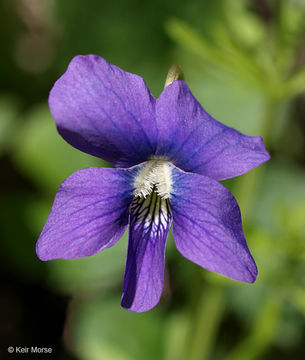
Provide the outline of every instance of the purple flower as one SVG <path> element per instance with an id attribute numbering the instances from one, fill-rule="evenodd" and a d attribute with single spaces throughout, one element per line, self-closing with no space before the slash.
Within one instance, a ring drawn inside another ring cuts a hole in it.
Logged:
<path id="1" fill-rule="evenodd" d="M 55 84 L 50 94 L 49 105 L 60 135 L 75 148 L 108 161 L 117 167 L 116 169 L 90 168 L 77 171 L 62 183 L 57 193 L 52 209 L 37 243 L 37 253 L 40 260 L 70 259 L 92 255 L 114 245 L 120 239 L 129 224 L 129 238 L 126 267 L 123 285 L 122 306 L 127 309 L 139 312 L 147 311 L 158 303 L 163 287 L 165 248 L 166 238 L 173 224 L 173 237 L 177 248 L 184 257 L 205 268 L 239 281 L 254 282 L 257 275 L 257 268 L 247 246 L 243 233 L 240 210 L 232 194 L 217 181 L 240 175 L 268 160 L 269 156 L 260 137 L 250 137 L 220 123 L 205 111 L 194 97 L 184 81 L 178 80 L 166 87 L 158 99 L 154 98 L 141 77 L 124 71 L 97 56 L 75 56 L 66 72 Z"/>

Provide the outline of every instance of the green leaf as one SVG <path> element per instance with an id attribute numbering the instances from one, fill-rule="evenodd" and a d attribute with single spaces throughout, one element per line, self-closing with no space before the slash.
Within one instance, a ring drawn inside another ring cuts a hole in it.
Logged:
<path id="1" fill-rule="evenodd" d="M 151 360 L 162 359 L 163 345 L 162 341 L 164 332 L 164 327 L 160 317 L 156 310 L 138 314 L 127 311 L 120 307 L 120 301 L 118 297 L 114 300 L 98 299 L 76 306 L 75 313 L 71 325 L 71 344 L 75 349 L 80 359 L 89 360 L 100 360 L 104 359 L 119 360 Z"/>

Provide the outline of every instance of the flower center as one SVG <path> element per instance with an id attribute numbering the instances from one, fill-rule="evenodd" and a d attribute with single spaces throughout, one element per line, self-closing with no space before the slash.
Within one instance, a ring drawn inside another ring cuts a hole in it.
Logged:
<path id="1" fill-rule="evenodd" d="M 155 191 L 154 191 L 145 198 L 143 197 L 135 197 L 131 204 L 130 210 L 131 218 L 130 225 L 136 230 L 141 229 L 142 236 L 153 233 L 158 236 L 167 231 L 168 232 L 172 219 L 172 214 L 170 205 L 168 199 L 164 199 L 157 195 Z"/>
<path id="2" fill-rule="evenodd" d="M 130 227 L 134 233 L 140 234 L 141 239 L 149 238 L 152 243 L 164 237 L 166 238 L 172 222 L 172 214 L 169 200 L 172 187 L 171 168 L 171 164 L 167 161 L 163 159 L 151 159 L 144 164 L 135 179 L 134 186 L 134 198 L 130 206 Z"/>
<path id="3" fill-rule="evenodd" d="M 162 199 L 169 199 L 172 188 L 172 184 L 170 163 L 163 159 L 153 159 L 148 161 L 145 165 L 139 172 L 135 179 L 135 183 L 134 184 L 135 188 L 134 193 L 135 197 L 143 197 L 145 198 L 153 192 L 155 192 Z"/>

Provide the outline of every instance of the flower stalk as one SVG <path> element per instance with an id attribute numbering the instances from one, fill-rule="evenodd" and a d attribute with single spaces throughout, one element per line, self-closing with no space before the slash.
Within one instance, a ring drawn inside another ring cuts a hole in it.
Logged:
<path id="1" fill-rule="evenodd" d="M 208 359 L 217 334 L 217 332 L 223 314 L 225 302 L 224 290 L 216 284 L 215 285 L 209 284 L 201 293 L 198 303 L 197 310 L 195 314 L 193 332 L 190 337 L 191 338 L 190 345 L 190 350 L 185 358 L 192 360 L 203 360 Z"/>

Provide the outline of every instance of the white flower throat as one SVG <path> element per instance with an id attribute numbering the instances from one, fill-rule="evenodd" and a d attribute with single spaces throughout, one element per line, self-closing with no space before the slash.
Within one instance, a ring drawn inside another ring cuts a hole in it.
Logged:
<path id="1" fill-rule="evenodd" d="M 169 199 L 172 188 L 172 184 L 170 163 L 163 159 L 153 159 L 148 161 L 145 165 L 139 172 L 135 180 L 134 184 L 135 188 L 134 193 L 135 197 L 143 197 L 145 198 L 149 195 L 154 191 L 163 199 Z"/>
<path id="2" fill-rule="evenodd" d="M 134 187 L 134 199 L 130 207 L 131 217 L 130 225 L 136 230 L 141 232 L 143 236 L 155 236 L 159 237 L 166 236 L 171 225 L 172 219 L 172 214 L 169 201 L 172 188 L 171 165 L 168 161 L 161 159 L 152 159 L 146 163 L 135 178 Z"/>

